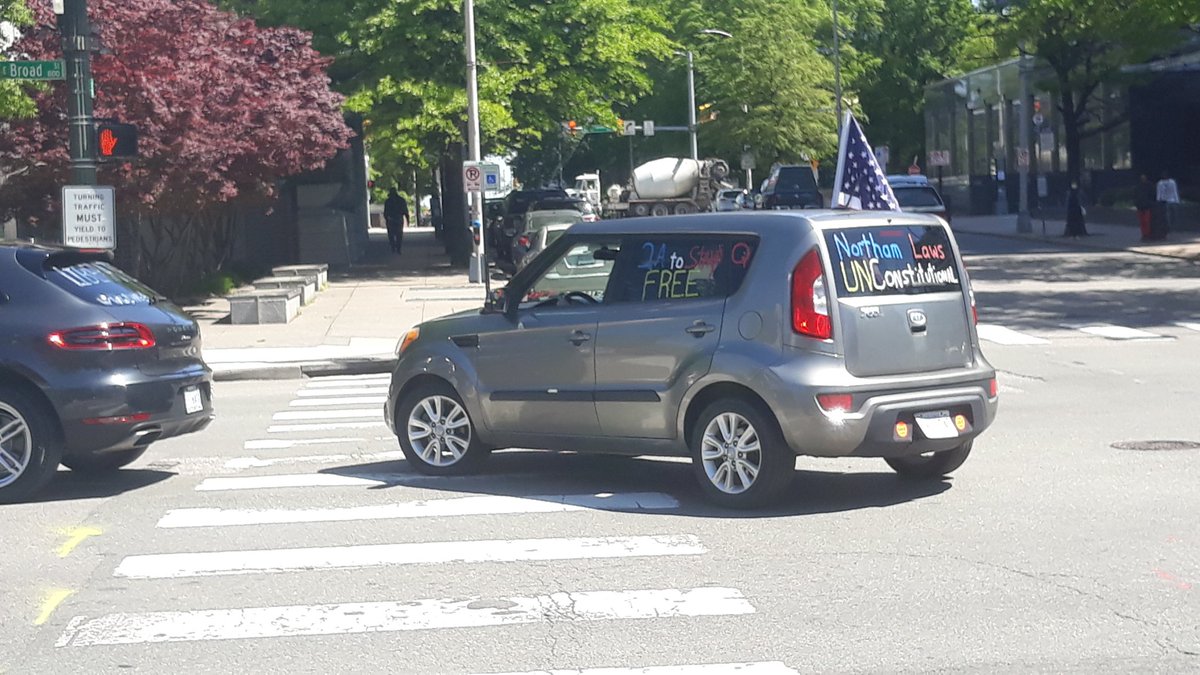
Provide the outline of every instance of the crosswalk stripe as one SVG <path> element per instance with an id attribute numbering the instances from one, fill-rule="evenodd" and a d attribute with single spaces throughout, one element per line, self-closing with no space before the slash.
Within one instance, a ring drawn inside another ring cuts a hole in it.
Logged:
<path id="1" fill-rule="evenodd" d="M 354 429 L 387 428 L 386 423 L 381 419 L 373 422 L 350 422 L 326 423 L 270 425 L 267 430 L 268 433 L 285 433 L 319 431 L 326 431 L 342 429 Z M 382 411 L 376 414 L 382 415 Z"/>
<path id="2" fill-rule="evenodd" d="M 797 671 L 778 661 L 756 662 L 680 665 L 640 667 L 607 667 L 580 669 L 560 669 L 505 673 L 481 673 L 477 675 L 799 675 Z"/>
<path id="3" fill-rule="evenodd" d="M 1192 322 L 1178 322 L 1177 325 L 1181 327 L 1186 328 L 1190 330 L 1200 332 L 1200 323 Z"/>
<path id="4" fill-rule="evenodd" d="M 298 456 L 264 459 L 256 457 L 242 457 L 231 459 L 225 462 L 224 468 L 234 470 L 243 470 L 253 468 L 263 468 L 281 464 L 304 463 L 327 463 L 354 459 L 363 461 L 400 459 L 404 454 L 400 451 L 388 451 L 384 452 L 359 454 L 303 455 Z"/>
<path id="5" fill-rule="evenodd" d="M 72 633 L 62 635 L 60 646 L 88 646 L 346 634 L 528 624 L 754 614 L 755 609 L 738 589 L 715 587 L 614 591 L 589 591 L 522 597 L 398 601 L 138 613 L 116 613 L 74 623 Z"/>
<path id="6" fill-rule="evenodd" d="M 338 420 L 383 418 L 383 410 L 376 407 L 364 409 L 305 411 L 287 411 L 274 414 L 273 420 L 278 421 L 313 420 Z"/>
<path id="7" fill-rule="evenodd" d="M 136 555 L 126 557 L 113 573 L 117 578 L 161 579 L 325 569 L 339 569 L 413 565 L 624 558 L 704 554 L 706 550 L 695 535 L 654 535 L 650 536 L 631 536 L 431 542 L 256 550 Z"/>
<path id="8" fill-rule="evenodd" d="M 307 397 L 316 398 L 340 396 L 381 395 L 385 395 L 389 392 L 387 387 L 364 387 L 362 388 L 331 388 L 303 389 L 296 392 L 296 396 L 303 398 Z"/>
<path id="9" fill-rule="evenodd" d="M 312 487 L 371 487 L 391 484 L 397 476 L 371 475 L 343 475 L 328 473 L 316 473 L 314 474 L 290 474 L 258 476 L 213 477 L 205 479 L 196 487 L 196 491 L 223 491 Z"/>
<path id="10" fill-rule="evenodd" d="M 304 398 L 291 401 L 289 407 L 311 407 L 349 405 L 369 405 L 386 403 L 388 397 L 384 396 L 353 396 L 349 397 L 327 398 Z"/>
<path id="11" fill-rule="evenodd" d="M 299 446 L 350 443 L 362 442 L 369 439 L 359 437 L 329 437 L 325 438 L 287 440 L 283 439 L 255 439 L 245 441 L 242 447 L 246 450 L 288 449 Z M 386 438 L 377 438 L 377 440 L 386 440 Z"/>
<path id="12" fill-rule="evenodd" d="M 1008 345 L 1029 345 L 1048 344 L 1047 340 L 1022 333 L 1004 326 L 989 324 L 977 324 L 977 332 L 980 339 L 999 344 Z"/>
<path id="13" fill-rule="evenodd" d="M 383 375 L 385 376 L 365 377 L 351 377 L 342 379 L 326 378 L 320 378 L 320 380 L 310 380 L 304 384 L 304 388 L 309 389 L 355 387 L 363 386 L 380 387 L 390 384 L 391 375 Z"/>
<path id="14" fill-rule="evenodd" d="M 617 493 L 522 496 L 485 495 L 366 506 L 310 509 L 242 509 L 190 508 L 169 510 L 156 526 L 163 529 L 178 528 L 215 527 L 295 523 L 335 522 L 485 515 L 500 515 L 567 512 L 589 510 L 629 511 L 642 510 L 667 510 L 677 508 L 680 502 L 665 493 Z"/>
<path id="15" fill-rule="evenodd" d="M 1109 324 L 1092 324 L 1094 325 L 1074 326 L 1077 330 L 1089 334 L 1114 340 L 1147 340 L 1151 339 L 1158 340 L 1171 339 L 1164 336 L 1128 327 Z"/>

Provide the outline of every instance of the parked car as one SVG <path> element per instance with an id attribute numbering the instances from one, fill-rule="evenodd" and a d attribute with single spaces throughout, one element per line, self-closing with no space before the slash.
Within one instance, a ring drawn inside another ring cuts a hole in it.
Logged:
<path id="1" fill-rule="evenodd" d="M 154 441 L 202 430 L 212 419 L 211 372 L 202 359 L 199 325 L 169 301 L 113 266 L 107 252 L 63 249 L 29 244 L 1 243 L 0 248 L 0 503 L 27 499 L 52 478 L 60 463 L 78 472 L 96 473 L 114 470 L 138 459 Z"/>
<path id="2" fill-rule="evenodd" d="M 902 211 L 917 213 L 926 213 L 939 216 L 950 222 L 950 214 L 940 194 L 930 183 L 927 177 L 920 175 L 894 175 L 887 177 Z"/>
<path id="3" fill-rule="evenodd" d="M 384 412 L 412 469 L 431 475 L 467 472 L 492 449 L 509 447 L 688 456 L 705 496 L 727 507 L 749 507 L 777 501 L 792 480 L 796 455 L 882 457 L 903 477 L 938 480 L 965 462 L 976 437 L 993 422 L 998 403 L 995 371 L 981 352 L 974 319 L 974 297 L 952 233 L 943 221 L 923 214 L 821 211 L 760 214 L 709 214 L 612 220 L 575 225 L 488 299 L 482 311 L 426 321 L 404 335 Z M 536 355 L 535 361 L 511 358 L 514 353 Z"/>
<path id="4" fill-rule="evenodd" d="M 499 260 L 508 258 L 511 251 L 511 241 L 517 235 L 524 217 L 531 204 L 540 200 L 554 198 L 568 199 L 565 191 L 560 189 L 542 189 L 540 190 L 523 190 L 510 192 L 505 198 L 503 216 L 500 221 L 498 231 L 495 235 L 494 249 Z"/>
<path id="5" fill-rule="evenodd" d="M 760 194 L 756 198 L 757 208 L 766 209 L 826 208 L 828 205 L 818 187 L 815 171 L 811 165 L 802 164 L 800 165 L 781 165 L 774 167 L 764 183 Z"/>
<path id="6" fill-rule="evenodd" d="M 581 214 L 583 222 L 592 222 L 600 219 L 595 207 L 585 199 L 580 198 L 556 199 L 542 199 L 532 204 L 526 212 L 545 211 L 557 211 L 572 210 Z"/>
<path id="7" fill-rule="evenodd" d="M 744 191 L 739 189 L 725 189 L 718 192 L 717 197 L 712 204 L 712 210 L 720 212 L 734 211 L 743 208 Z"/>
<path id="8" fill-rule="evenodd" d="M 515 265 L 518 271 L 524 267 L 549 245 L 563 234 L 576 222 L 582 222 L 576 217 L 569 216 L 570 212 L 531 212 L 527 217 L 538 217 L 533 221 L 532 226 L 514 240 L 514 247 L 513 256 L 516 261 Z M 546 213 L 550 217 L 541 217 Z M 554 217 L 562 213 L 563 217 Z"/>

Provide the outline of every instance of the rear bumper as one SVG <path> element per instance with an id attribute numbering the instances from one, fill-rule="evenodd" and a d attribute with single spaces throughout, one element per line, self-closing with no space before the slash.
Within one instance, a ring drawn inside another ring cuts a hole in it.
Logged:
<path id="1" fill-rule="evenodd" d="M 156 441 L 199 431 L 209 425 L 213 418 L 211 371 L 200 363 L 169 374 L 148 376 L 136 369 L 102 373 L 92 382 L 75 382 L 69 387 L 55 389 L 50 395 L 59 413 L 67 455 L 95 454 L 144 447 Z M 184 391 L 194 388 L 200 392 L 202 408 L 189 414 L 186 410 Z"/>

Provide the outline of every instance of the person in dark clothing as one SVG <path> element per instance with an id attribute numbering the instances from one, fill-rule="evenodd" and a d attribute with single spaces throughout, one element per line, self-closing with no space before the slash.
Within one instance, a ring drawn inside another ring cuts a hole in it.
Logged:
<path id="1" fill-rule="evenodd" d="M 1063 236 L 1075 237 L 1088 236 L 1086 228 L 1082 199 L 1078 183 L 1073 181 L 1071 184 L 1067 204 L 1067 216 L 1066 229 Z"/>
<path id="2" fill-rule="evenodd" d="M 405 199 L 392 187 L 384 204 L 384 217 L 386 224 L 390 246 L 393 252 L 398 254 L 402 253 L 402 240 L 404 227 L 408 218 L 408 207 Z"/>
<path id="3" fill-rule="evenodd" d="M 1155 184 L 1151 182 L 1146 174 L 1141 174 L 1135 195 L 1135 202 L 1141 234 L 1141 239 L 1144 242 L 1152 239 L 1152 220 L 1157 198 Z"/>

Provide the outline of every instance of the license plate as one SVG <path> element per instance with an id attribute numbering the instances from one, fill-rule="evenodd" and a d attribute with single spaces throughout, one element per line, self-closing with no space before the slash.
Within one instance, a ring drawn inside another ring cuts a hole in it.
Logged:
<path id="1" fill-rule="evenodd" d="M 199 387 L 191 387 L 184 390 L 184 395 L 185 413 L 188 414 L 199 412 L 203 409 L 203 402 L 201 393 Z"/>
<path id="2" fill-rule="evenodd" d="M 956 438 L 959 433 L 948 411 L 942 410 L 933 412 L 915 413 L 915 422 L 925 436 L 930 439 L 943 439 Z"/>

